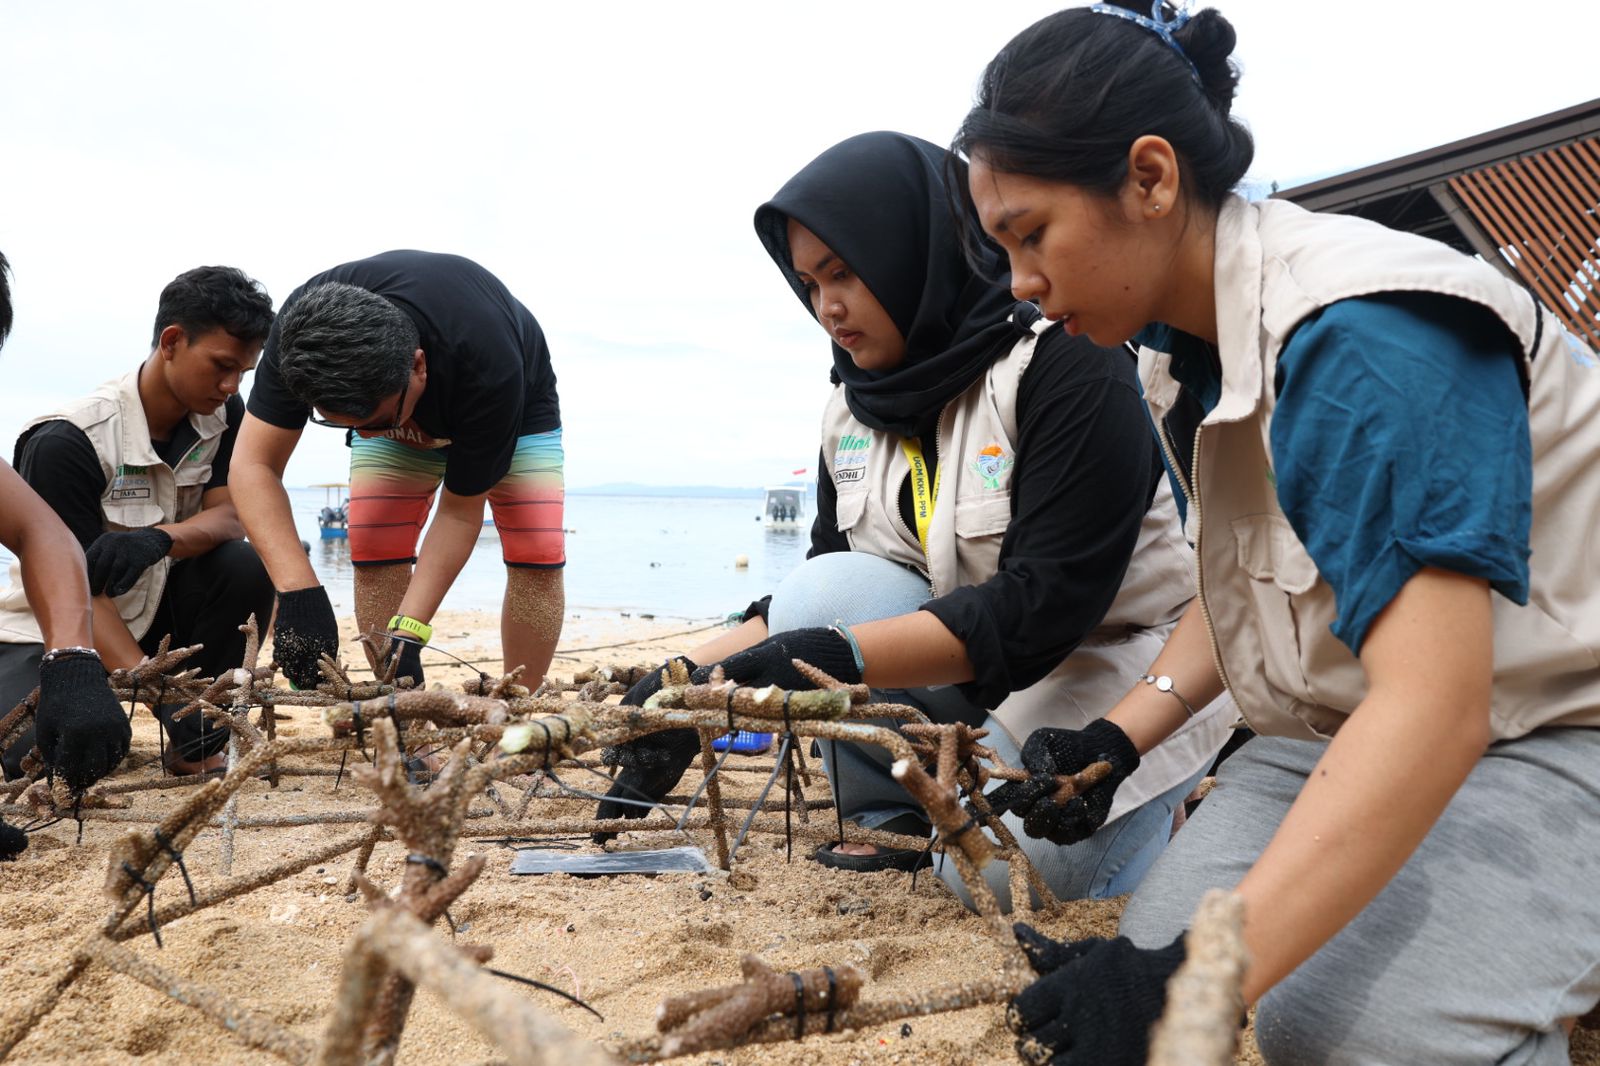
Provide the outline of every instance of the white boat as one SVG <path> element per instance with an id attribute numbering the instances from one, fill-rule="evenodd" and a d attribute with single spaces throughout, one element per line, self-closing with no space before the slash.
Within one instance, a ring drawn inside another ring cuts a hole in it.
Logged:
<path id="1" fill-rule="evenodd" d="M 805 486 L 769 486 L 765 488 L 765 497 L 762 509 L 761 519 L 767 526 L 786 527 L 794 527 L 799 525 L 804 517 L 806 490 Z"/>

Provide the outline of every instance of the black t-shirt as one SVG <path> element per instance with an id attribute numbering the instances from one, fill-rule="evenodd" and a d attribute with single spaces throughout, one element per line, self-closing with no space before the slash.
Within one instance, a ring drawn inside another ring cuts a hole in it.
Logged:
<path id="1" fill-rule="evenodd" d="M 18 437 L 13 463 L 20 476 L 49 504 L 85 549 L 105 530 L 100 500 L 108 484 L 93 446 L 85 432 L 64 419 L 42 423 Z M 245 408 L 244 401 L 236 395 L 229 398 L 225 407 L 227 422 L 204 490 L 226 486 L 234 445 Z M 187 418 L 179 423 L 167 441 L 151 441 L 157 456 L 174 468 L 199 437 Z"/>
<path id="2" fill-rule="evenodd" d="M 427 383 L 410 422 L 431 438 L 449 441 L 444 482 L 447 491 L 466 496 L 485 493 L 508 472 L 518 436 L 551 431 L 561 426 L 556 381 L 542 331 L 531 313 L 488 270 L 461 256 L 400 249 L 338 266 L 310 279 L 284 301 L 279 318 L 308 287 L 330 282 L 348 283 L 380 295 L 402 310 L 416 326 L 427 367 Z M 264 346 L 247 410 L 269 424 L 290 430 L 303 427 L 310 408 L 287 389 L 277 369 L 278 331 L 275 325 Z"/>
<path id="3" fill-rule="evenodd" d="M 1055 327 L 1043 335 L 1020 384 L 1017 407 L 1018 436 L 1011 492 L 1012 517 L 1001 543 L 997 574 L 982 583 L 956 589 L 922 605 L 965 643 L 976 678 L 959 687 L 971 702 L 989 708 L 1045 677 L 1102 621 L 1118 592 L 1163 467 L 1130 354 L 1121 349 L 1104 349 Z M 808 557 L 849 549 L 847 535 L 837 529 L 835 486 L 825 475 L 818 478 L 818 502 Z M 908 476 L 900 494 L 900 509 L 908 529 L 915 529 Z"/>

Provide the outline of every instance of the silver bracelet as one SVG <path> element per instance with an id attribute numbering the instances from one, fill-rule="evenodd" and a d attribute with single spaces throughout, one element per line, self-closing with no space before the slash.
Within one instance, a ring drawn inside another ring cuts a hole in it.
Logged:
<path id="1" fill-rule="evenodd" d="M 1180 702 L 1190 718 L 1195 716 L 1196 710 L 1174 687 L 1172 679 L 1166 675 L 1155 675 L 1147 674 L 1142 676 L 1141 680 L 1148 685 L 1153 685 L 1158 691 L 1170 694 Z"/>
<path id="2" fill-rule="evenodd" d="M 100 655 L 94 648 L 81 646 L 70 646 L 51 649 L 41 657 L 41 664 L 55 661 L 60 658 L 87 657 L 100 661 Z"/>

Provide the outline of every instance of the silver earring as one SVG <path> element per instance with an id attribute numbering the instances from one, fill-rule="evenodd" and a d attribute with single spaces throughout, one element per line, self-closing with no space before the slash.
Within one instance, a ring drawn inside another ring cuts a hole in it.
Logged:
<path id="1" fill-rule="evenodd" d="M 1154 212 L 1158 212 L 1162 209 L 1160 204 L 1156 204 L 1152 206 Z"/>

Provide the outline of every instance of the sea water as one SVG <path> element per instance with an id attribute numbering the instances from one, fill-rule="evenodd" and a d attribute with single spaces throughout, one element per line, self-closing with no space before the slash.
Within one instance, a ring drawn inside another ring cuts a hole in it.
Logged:
<path id="1" fill-rule="evenodd" d="M 663 620 L 718 620 L 769 593 L 804 557 L 809 541 L 809 518 L 788 527 L 770 527 L 758 520 L 763 500 L 758 492 L 747 498 L 568 495 L 565 512 L 567 564 L 565 582 L 567 613 L 591 617 L 650 616 Z M 310 560 L 340 614 L 353 611 L 352 569 L 347 539 L 321 540 L 316 518 L 326 501 L 324 489 L 289 489 L 297 530 L 310 547 Z M 487 528 L 444 601 L 443 609 L 499 611 L 506 576 L 497 533 Z M 0 546 L 0 571 L 8 567 L 12 556 Z M 741 555 L 748 559 L 745 568 L 735 565 Z"/>
<path id="2" fill-rule="evenodd" d="M 612 496 L 573 494 L 565 498 L 566 562 L 565 585 L 568 613 L 694 620 L 720 618 L 769 593 L 804 558 L 809 542 L 809 519 L 787 527 L 770 527 L 759 520 L 762 498 L 758 493 L 747 498 Z M 300 534 L 311 546 L 310 558 L 339 612 L 353 609 L 352 570 L 347 540 L 320 540 L 316 519 L 325 502 L 322 489 L 291 489 L 289 494 Z M 443 603 L 443 609 L 499 611 L 506 576 L 497 533 L 487 528 Z M 739 556 L 747 558 L 747 567 L 735 565 Z"/>

